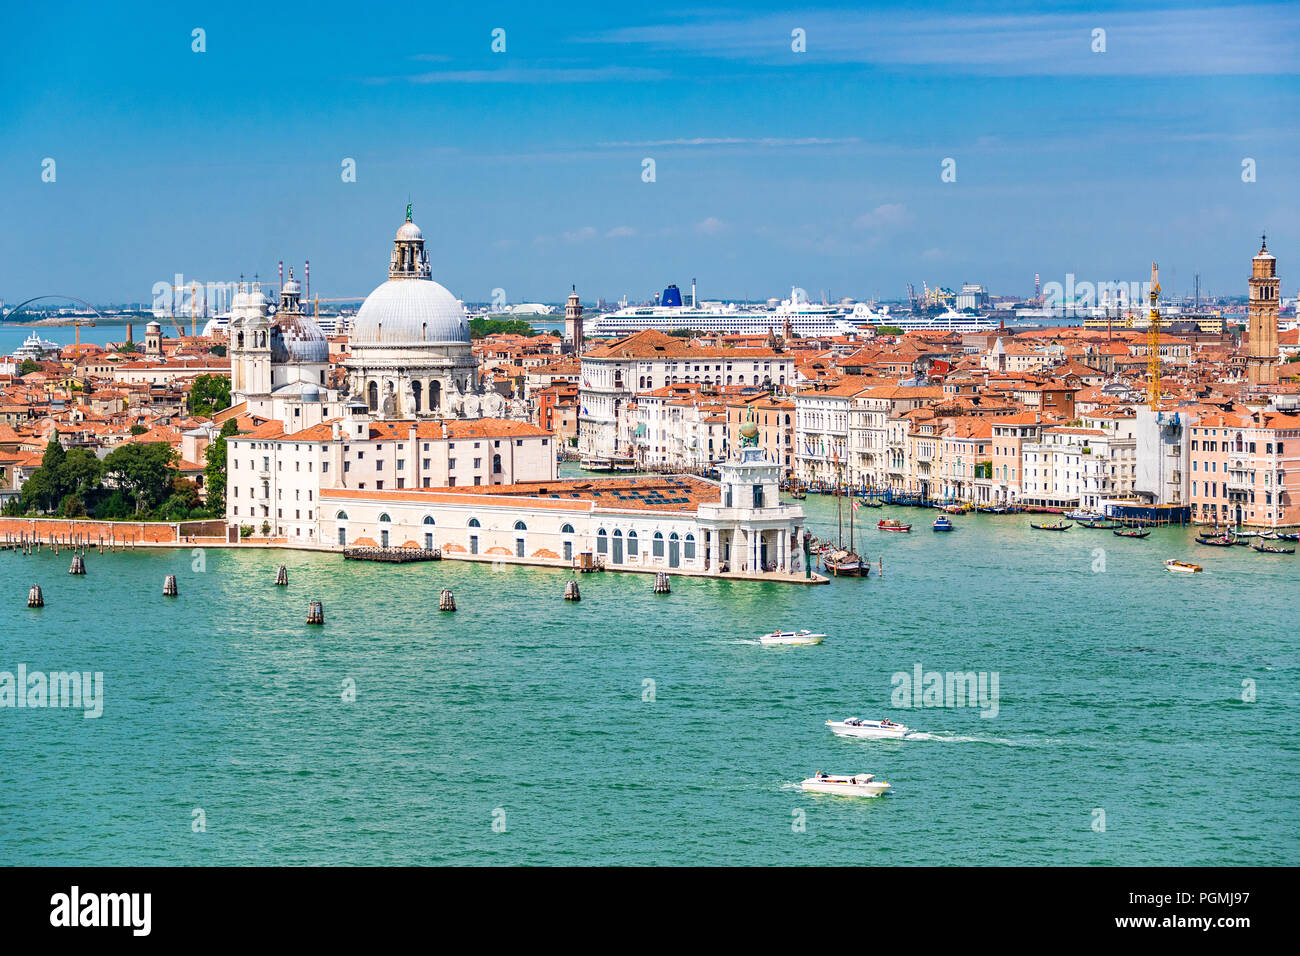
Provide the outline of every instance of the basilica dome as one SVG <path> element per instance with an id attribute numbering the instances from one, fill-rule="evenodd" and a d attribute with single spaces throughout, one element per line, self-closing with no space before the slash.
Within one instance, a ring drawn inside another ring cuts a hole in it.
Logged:
<path id="1" fill-rule="evenodd" d="M 402 278 L 388 280 L 372 292 L 365 300 L 356 317 L 350 338 L 351 345 L 393 345 L 400 346 L 445 343 L 470 343 L 468 322 L 462 305 L 446 288 L 431 279 Z"/>
<path id="2" fill-rule="evenodd" d="M 327 339 L 320 327 L 311 317 L 302 314 L 278 313 L 273 321 L 270 344 L 273 362 L 282 363 L 329 364 L 329 347 Z"/>

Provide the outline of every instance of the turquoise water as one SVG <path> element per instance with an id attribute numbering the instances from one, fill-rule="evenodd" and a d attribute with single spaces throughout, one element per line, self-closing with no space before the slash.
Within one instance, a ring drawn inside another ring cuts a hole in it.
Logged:
<path id="1" fill-rule="evenodd" d="M 1100 531 L 1030 532 L 1026 517 L 963 516 L 950 536 L 930 533 L 928 511 L 887 509 L 861 515 L 910 517 L 919 529 L 909 536 L 865 532 L 865 552 L 883 556 L 885 576 L 809 588 L 674 578 L 671 596 L 653 596 L 649 575 L 583 575 L 581 604 L 563 602 L 561 572 L 444 562 L 391 567 L 294 552 L 210 552 L 200 572 L 187 551 L 87 556 L 87 577 L 68 576 L 69 555 L 0 556 L 0 670 L 102 670 L 106 709 L 97 721 L 70 710 L 0 709 L 0 862 L 11 864 L 1300 864 L 1297 832 L 1300 692 L 1295 638 L 1298 559 L 1195 546 L 1182 528 L 1130 542 Z M 925 670 L 998 672 L 999 714 L 988 720 L 974 707 L 890 709 L 891 675 L 920 663 Z M 878 801 L 804 795 L 791 785 L 817 770 L 876 773 L 896 790 Z M 927 734 L 922 740 L 873 742 L 834 738 L 824 719 L 886 714 Z M 831 635 L 821 647 L 765 648 L 743 642 L 778 625 L 823 629 Z M 1207 573 L 1176 577 L 1159 567 L 1166 556 L 1194 557 Z M 835 521 L 831 498 L 807 500 L 823 529 Z M 324 601 L 326 627 L 304 624 L 309 599 Z M 453 587 L 460 610 L 439 615 L 437 593 Z M 25 608 L 30 583 L 44 585 L 46 608 Z M 160 596 L 166 573 L 178 575 L 180 598 Z M 288 564 L 290 587 L 273 587 L 274 567 Z M 1256 681 L 1257 701 L 1241 701 L 1245 679 Z M 193 833 L 194 810 L 202 809 L 207 831 Z M 346 679 L 355 681 L 356 701 L 341 700 Z M 1096 809 L 1105 810 L 1105 832 L 1093 830 Z"/>

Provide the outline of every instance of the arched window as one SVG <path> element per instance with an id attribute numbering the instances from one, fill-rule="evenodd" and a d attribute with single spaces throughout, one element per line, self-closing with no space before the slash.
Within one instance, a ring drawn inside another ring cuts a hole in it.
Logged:
<path id="1" fill-rule="evenodd" d="M 414 410 L 417 414 L 422 410 L 421 406 L 422 392 L 422 383 L 415 380 L 412 384 L 412 388 L 414 403 Z"/>
<path id="2" fill-rule="evenodd" d="M 381 523 L 390 522 L 391 520 L 390 516 L 386 513 L 382 513 L 378 519 Z"/>
<path id="3" fill-rule="evenodd" d="M 372 381 L 367 385 L 367 398 L 368 406 L 371 411 L 376 411 L 378 408 L 378 387 L 377 383 Z"/>
<path id="4" fill-rule="evenodd" d="M 476 518 L 470 518 L 467 526 L 472 528 L 476 528 L 480 527 L 480 521 Z"/>
<path id="5" fill-rule="evenodd" d="M 436 411 L 440 409 L 441 391 L 441 385 L 439 381 L 433 379 L 429 386 L 429 407 L 430 411 Z"/>
<path id="6" fill-rule="evenodd" d="M 602 528 L 597 531 L 597 554 L 604 555 L 608 553 L 608 538 L 605 529 Z"/>
<path id="7" fill-rule="evenodd" d="M 566 534 L 571 535 L 575 533 L 572 525 L 567 523 L 560 528 L 562 534 Z"/>
<path id="8" fill-rule="evenodd" d="M 634 557 L 638 556 L 639 550 L 637 533 L 629 530 L 627 538 L 627 549 L 629 557 Z"/>
<path id="9" fill-rule="evenodd" d="M 652 545 L 652 556 L 656 558 L 662 558 L 664 555 L 664 539 L 661 532 L 655 532 L 653 536 Z"/>
<path id="10" fill-rule="evenodd" d="M 501 454 L 493 454 L 492 468 L 493 474 L 501 474 L 502 472 Z"/>
<path id="11" fill-rule="evenodd" d="M 523 531 L 527 530 L 526 525 L 522 520 L 518 520 L 513 524 L 513 529 L 517 531 Z"/>
<path id="12" fill-rule="evenodd" d="M 343 521 L 349 520 L 347 514 L 343 511 L 339 511 L 336 515 L 336 520 Z"/>
<path id="13" fill-rule="evenodd" d="M 431 516 L 425 516 L 423 520 L 423 524 L 431 526 L 435 524 L 435 519 Z"/>
<path id="14" fill-rule="evenodd" d="M 688 533 L 684 540 L 684 557 L 688 560 L 694 560 L 696 552 L 695 549 L 696 544 L 694 535 Z"/>

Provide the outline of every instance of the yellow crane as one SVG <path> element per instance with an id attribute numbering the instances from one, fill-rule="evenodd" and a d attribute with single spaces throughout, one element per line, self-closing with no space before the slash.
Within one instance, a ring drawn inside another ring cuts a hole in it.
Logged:
<path id="1" fill-rule="evenodd" d="M 363 302 L 366 296 L 350 297 L 324 298 L 317 296 L 312 301 L 314 305 L 314 317 L 319 318 L 319 302 Z"/>
<path id="2" fill-rule="evenodd" d="M 1149 294 L 1150 306 L 1148 336 L 1148 402 L 1150 409 L 1157 412 L 1161 396 L 1161 321 L 1157 303 L 1160 292 L 1157 263 L 1152 262 L 1151 285 Z"/>

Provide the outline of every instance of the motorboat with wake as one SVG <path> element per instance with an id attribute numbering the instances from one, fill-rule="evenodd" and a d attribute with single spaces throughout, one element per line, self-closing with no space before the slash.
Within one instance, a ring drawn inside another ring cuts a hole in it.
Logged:
<path id="1" fill-rule="evenodd" d="M 1105 516 L 1103 514 L 1082 509 L 1077 509 L 1064 513 L 1064 518 L 1076 521 L 1099 521 L 1104 520 Z"/>
<path id="2" fill-rule="evenodd" d="M 1164 568 L 1168 571 L 1178 573 L 1199 573 L 1203 571 L 1202 567 L 1193 563 L 1175 559 L 1170 559 L 1163 562 Z"/>
<path id="3" fill-rule="evenodd" d="M 950 532 L 954 530 L 954 523 L 945 515 L 941 515 L 936 518 L 932 524 L 932 530 L 936 532 Z"/>
<path id="4" fill-rule="evenodd" d="M 778 630 L 758 637 L 758 643 L 765 645 L 814 645 L 822 643 L 826 636 L 824 633 L 815 633 L 807 630 L 793 631 L 782 631 Z"/>
<path id="5" fill-rule="evenodd" d="M 866 720 L 854 717 L 847 717 L 840 721 L 827 720 L 826 725 L 835 734 L 840 737 L 901 739 L 912 732 L 908 727 L 889 720 L 886 718 L 878 721 Z"/>
<path id="6" fill-rule="evenodd" d="M 877 797 L 891 789 L 887 782 L 875 780 L 873 775 L 864 773 L 850 775 L 828 774 L 819 770 L 813 777 L 801 781 L 800 788 L 806 792 L 817 792 L 844 796 Z"/>
<path id="7" fill-rule="evenodd" d="M 890 519 L 883 519 L 877 523 L 877 527 L 879 531 L 893 532 L 898 533 L 910 533 L 912 526 L 897 519 Z"/>

